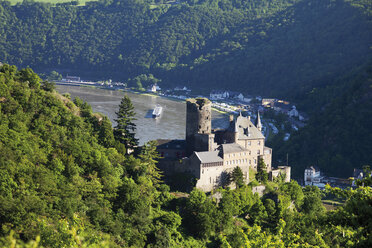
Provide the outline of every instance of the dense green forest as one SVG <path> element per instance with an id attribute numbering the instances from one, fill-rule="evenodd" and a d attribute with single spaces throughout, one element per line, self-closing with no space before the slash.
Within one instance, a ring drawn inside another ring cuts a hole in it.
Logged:
<path id="1" fill-rule="evenodd" d="M 339 73 L 365 63 L 372 53 L 370 46 L 372 40 L 371 1 L 365 0 L 247 0 L 199 0 L 182 1 L 172 4 L 164 4 L 160 1 L 153 3 L 149 0 L 104 0 L 97 2 L 89 2 L 84 6 L 76 6 L 75 1 L 71 4 L 47 4 L 28 1 L 12 6 L 6 1 L 0 2 L 0 61 L 24 67 L 29 66 L 41 72 L 49 72 L 55 70 L 65 75 L 69 73 L 95 79 L 110 78 L 124 82 L 141 74 L 151 74 L 160 79 L 163 86 L 187 85 L 196 91 L 208 92 L 213 88 L 227 88 L 249 94 L 256 94 L 286 96 L 318 86 L 330 84 L 333 77 Z"/>
<path id="2" fill-rule="evenodd" d="M 262 197 L 252 193 L 251 187 L 261 182 L 253 182 L 249 185 L 238 184 L 238 189 L 217 189 L 219 197 L 215 198 L 195 189 L 188 194 L 174 194 L 169 191 L 169 187 L 161 182 L 161 176 L 156 167 L 157 155 L 154 142 L 150 142 L 128 154 L 127 147 L 135 143 L 132 107 L 129 98 L 123 98 L 117 114 L 118 120 L 122 120 L 114 131 L 108 118 L 92 111 L 89 105 L 78 98 L 72 100 L 55 92 L 53 84 L 43 81 L 29 68 L 20 70 L 7 64 L 0 66 L 0 247 L 7 247 L 366 247 L 371 246 L 372 193 L 370 176 L 358 183 L 365 185 L 354 190 L 328 189 L 322 192 L 316 187 L 301 188 L 295 181 L 284 183 L 279 179 L 275 182 L 266 182 L 266 189 Z M 327 212 L 320 201 L 324 196 L 343 203 L 337 209 Z"/>
<path id="3" fill-rule="evenodd" d="M 280 133 L 269 141 L 269 145 L 273 147 L 275 161 L 285 161 L 288 153 L 290 163 L 293 167 L 294 176 L 299 179 L 303 177 L 303 173 L 305 168 L 311 165 L 319 166 L 321 170 L 330 176 L 335 176 L 347 178 L 352 176 L 353 168 L 361 168 L 372 163 L 372 156 L 371 152 L 372 144 L 372 134 L 371 130 L 372 124 L 372 64 L 367 65 L 346 74 L 336 80 L 334 84 L 325 88 L 315 89 L 307 94 L 302 96 L 302 102 L 304 107 L 312 108 L 313 114 L 305 127 L 296 132 L 294 132 L 288 142 L 283 142 L 284 133 Z"/>

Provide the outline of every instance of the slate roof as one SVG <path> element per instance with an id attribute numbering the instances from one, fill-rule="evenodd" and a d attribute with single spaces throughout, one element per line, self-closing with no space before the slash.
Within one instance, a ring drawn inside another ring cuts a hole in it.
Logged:
<path id="1" fill-rule="evenodd" d="M 244 139 L 248 140 L 253 139 L 263 139 L 265 138 L 261 132 L 254 125 L 248 118 L 240 115 L 236 119 L 229 128 L 230 130 L 235 132 L 237 129 L 238 133 L 238 139 L 240 140 Z"/>
<path id="2" fill-rule="evenodd" d="M 223 160 L 219 155 L 219 151 L 206 151 L 204 152 L 195 152 L 195 154 L 201 162 L 202 163 L 210 163 L 219 162 L 223 162 Z"/>
<path id="3" fill-rule="evenodd" d="M 219 149 L 220 149 L 223 154 L 232 153 L 243 152 L 248 151 L 248 150 L 236 143 L 230 143 L 228 144 L 224 144 L 220 145 Z"/>

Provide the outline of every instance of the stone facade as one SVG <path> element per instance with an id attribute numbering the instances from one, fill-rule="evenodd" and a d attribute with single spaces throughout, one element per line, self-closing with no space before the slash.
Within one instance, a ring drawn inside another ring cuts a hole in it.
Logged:
<path id="1" fill-rule="evenodd" d="M 285 175 L 285 177 L 284 181 L 286 182 L 290 182 L 291 168 L 292 167 L 286 166 L 278 166 L 278 168 L 274 169 L 271 170 L 269 174 L 269 178 L 271 181 L 275 178 L 281 175 Z"/>
<path id="2" fill-rule="evenodd" d="M 258 161 L 262 157 L 272 178 L 282 173 L 286 173 L 286 182 L 290 177 L 290 167 L 280 168 L 272 173 L 272 149 L 265 146 L 265 138 L 261 132 L 261 123 L 259 115 L 255 126 L 251 121 L 250 117 L 244 117 L 240 115 L 235 118 L 231 115 L 229 126 L 226 130 L 212 130 L 211 121 L 211 103 L 207 98 L 187 99 L 186 124 L 186 140 L 185 145 L 186 157 L 174 159 L 173 167 L 167 158 L 164 159 L 165 162 L 160 162 L 158 167 L 162 168 L 162 164 L 166 165 L 165 167 L 165 175 L 169 172 L 189 172 L 197 178 L 196 187 L 205 191 L 210 191 L 221 186 L 234 186 L 228 184 L 227 178 L 232 171 L 237 166 L 241 168 L 246 183 L 248 183 L 249 177 L 249 169 L 257 170 Z M 163 154 L 167 153 L 164 145 L 157 149 Z M 178 151 L 172 150 L 173 153 Z"/>

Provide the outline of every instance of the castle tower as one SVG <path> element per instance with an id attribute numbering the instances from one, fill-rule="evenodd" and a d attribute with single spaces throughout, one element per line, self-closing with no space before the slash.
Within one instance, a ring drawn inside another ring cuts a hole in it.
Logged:
<path id="1" fill-rule="evenodd" d="M 239 133 L 238 121 L 236 120 L 234 124 L 234 143 L 236 143 L 238 141 Z M 240 115 L 241 117 L 241 112 Z"/>
<path id="2" fill-rule="evenodd" d="M 262 130 L 262 126 L 259 112 L 258 110 L 257 115 L 256 126 L 259 131 L 261 132 Z"/>
<path id="3" fill-rule="evenodd" d="M 211 132 L 211 107 L 212 103 L 206 98 L 198 98 L 194 99 L 188 99 L 186 103 L 187 104 L 186 115 L 186 133 L 187 155 L 191 155 L 193 151 L 207 151 L 212 150 L 214 136 Z"/>

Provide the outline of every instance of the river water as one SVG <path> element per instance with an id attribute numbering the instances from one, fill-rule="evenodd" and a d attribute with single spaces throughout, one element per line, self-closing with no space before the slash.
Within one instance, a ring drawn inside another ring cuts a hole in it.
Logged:
<path id="1" fill-rule="evenodd" d="M 72 100 L 77 96 L 91 105 L 94 112 L 99 112 L 109 117 L 115 127 L 115 120 L 117 111 L 121 100 L 125 94 L 129 96 L 135 108 L 136 116 L 135 124 L 137 128 L 136 135 L 141 145 L 150 140 L 163 139 L 185 139 L 186 119 L 186 103 L 183 101 L 177 101 L 166 98 L 149 95 L 142 95 L 125 92 L 84 87 L 56 85 L 56 88 L 59 93 L 70 93 Z M 228 116 L 212 110 L 212 128 L 226 128 L 228 124 Z M 162 115 L 157 119 L 153 119 L 151 114 L 156 105 L 159 105 L 163 107 Z"/>

